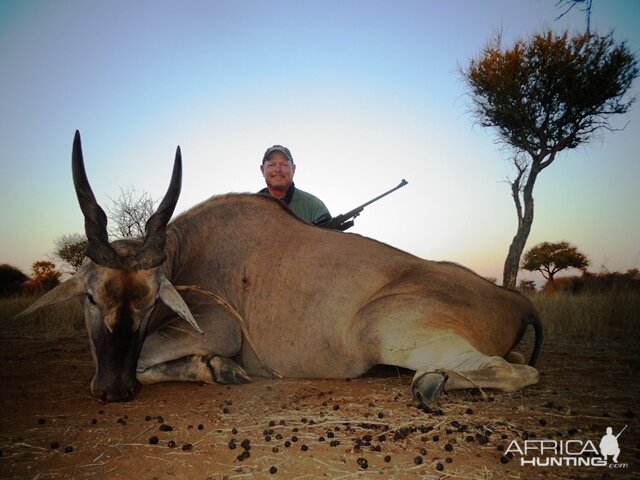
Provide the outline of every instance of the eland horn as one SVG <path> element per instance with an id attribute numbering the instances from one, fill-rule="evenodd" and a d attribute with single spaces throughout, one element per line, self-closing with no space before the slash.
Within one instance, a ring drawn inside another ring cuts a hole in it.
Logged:
<path id="1" fill-rule="evenodd" d="M 106 214 L 97 202 L 88 181 L 84 165 L 80 134 L 76 129 L 73 145 L 72 158 L 72 169 L 74 185 L 79 204 L 85 219 L 85 230 L 88 241 L 85 253 L 91 260 L 100 265 L 113 268 L 120 268 L 118 257 L 108 240 Z"/>
<path id="2" fill-rule="evenodd" d="M 156 212 L 150 217 L 145 226 L 145 236 L 143 246 L 138 256 L 138 269 L 148 269 L 158 266 L 164 262 L 166 258 L 164 251 L 166 239 L 166 226 L 173 214 L 181 191 L 182 172 L 181 147 L 177 147 L 175 159 L 170 183 L 167 191 Z"/>

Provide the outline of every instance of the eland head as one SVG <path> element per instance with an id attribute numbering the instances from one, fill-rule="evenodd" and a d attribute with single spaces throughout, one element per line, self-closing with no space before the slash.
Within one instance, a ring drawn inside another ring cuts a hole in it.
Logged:
<path id="1" fill-rule="evenodd" d="M 85 254 L 89 258 L 74 276 L 40 298 L 18 316 L 27 315 L 41 308 L 75 297 L 83 296 L 85 324 L 88 332 L 96 371 L 91 383 L 91 395 L 104 401 L 124 401 L 133 399 L 139 387 L 136 377 L 136 366 L 145 337 L 149 331 L 151 314 L 159 300 L 202 333 L 184 301 L 159 268 L 165 260 L 166 227 L 173 213 L 180 194 L 182 169 L 180 148 L 177 149 L 170 185 L 158 208 L 146 223 L 144 239 L 120 240 L 109 243 L 107 231 L 107 217 L 95 198 L 86 175 L 81 146 L 80 133 L 76 131 L 73 144 L 72 167 L 74 186 L 85 221 L 85 230 L 88 241 Z"/>

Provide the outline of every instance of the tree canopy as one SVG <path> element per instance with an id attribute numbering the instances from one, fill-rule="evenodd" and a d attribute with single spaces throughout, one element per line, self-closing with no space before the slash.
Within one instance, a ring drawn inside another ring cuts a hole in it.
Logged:
<path id="1" fill-rule="evenodd" d="M 611 35 L 601 36 L 587 33 L 571 37 L 567 33 L 557 34 L 550 31 L 543 34 L 536 34 L 528 41 L 520 39 L 510 48 L 502 48 L 500 35 L 486 45 L 479 58 L 472 59 L 465 76 L 471 89 L 472 99 L 477 120 L 482 126 L 495 127 L 498 131 L 500 140 L 520 151 L 526 152 L 535 157 L 568 148 L 574 148 L 588 141 L 594 132 L 602 128 L 609 128 L 608 121 L 612 115 L 626 113 L 636 98 L 624 98 L 638 72 L 637 60 L 624 43 L 616 43 Z"/>
<path id="2" fill-rule="evenodd" d="M 76 273 L 86 259 L 85 252 L 87 241 L 86 236 L 81 234 L 65 234 L 55 240 L 54 245 L 54 255 L 71 268 L 72 273 Z"/>
<path id="3" fill-rule="evenodd" d="M 8 264 L 0 264 L 0 297 L 8 296 L 19 292 L 22 285 L 28 278 L 28 276 L 18 268 Z"/>
<path id="4" fill-rule="evenodd" d="M 565 241 L 561 242 L 542 242 L 529 249 L 523 256 L 522 269 L 530 271 L 539 271 L 549 281 L 553 284 L 554 275 L 563 270 L 570 268 L 585 270 L 589 265 L 588 257 L 579 251 L 577 247 Z"/>
<path id="5" fill-rule="evenodd" d="M 40 289 L 49 290 L 60 284 L 61 273 L 56 268 L 55 264 L 50 261 L 37 261 L 32 264 L 33 275 L 31 281 L 31 287 L 36 290 Z"/>

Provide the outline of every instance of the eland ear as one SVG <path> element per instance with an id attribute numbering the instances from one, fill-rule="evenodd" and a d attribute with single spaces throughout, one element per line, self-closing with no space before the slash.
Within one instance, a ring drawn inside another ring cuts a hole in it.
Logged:
<path id="1" fill-rule="evenodd" d="M 165 305 L 173 311 L 180 317 L 189 323 L 198 333 L 203 334 L 205 333 L 200 327 L 194 318 L 188 307 L 178 292 L 163 274 L 159 273 L 160 279 L 159 297 Z"/>
<path id="2" fill-rule="evenodd" d="M 28 315 L 40 309 L 54 304 L 59 303 L 74 297 L 85 293 L 85 288 L 84 283 L 80 275 L 76 275 L 59 285 L 42 296 L 26 309 L 15 317 L 17 319 Z"/>

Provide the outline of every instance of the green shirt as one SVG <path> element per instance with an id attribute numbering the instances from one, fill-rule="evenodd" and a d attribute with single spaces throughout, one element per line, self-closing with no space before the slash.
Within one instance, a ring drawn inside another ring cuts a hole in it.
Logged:
<path id="1" fill-rule="evenodd" d="M 313 224 L 318 221 L 321 217 L 330 218 L 330 214 L 324 203 L 319 199 L 313 195 L 297 188 L 292 184 L 287 193 L 282 199 L 296 216 L 305 222 Z M 268 189 L 264 188 L 259 192 L 268 194 Z"/>

